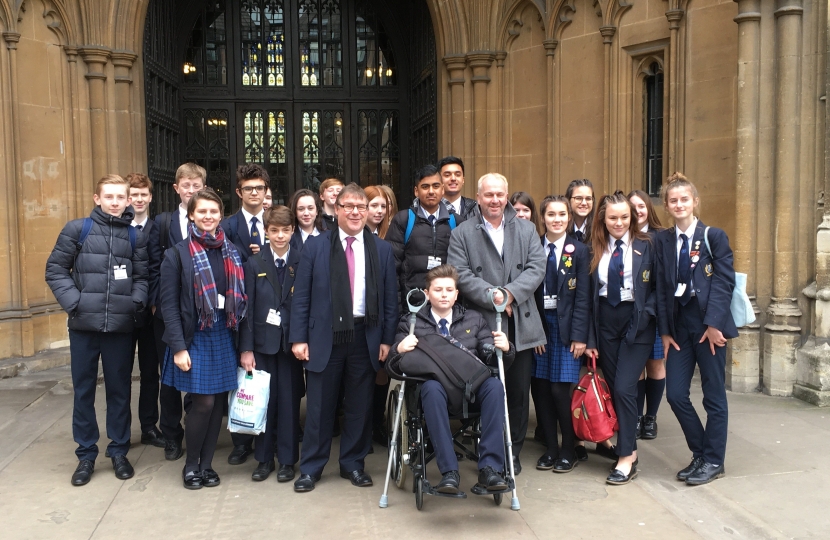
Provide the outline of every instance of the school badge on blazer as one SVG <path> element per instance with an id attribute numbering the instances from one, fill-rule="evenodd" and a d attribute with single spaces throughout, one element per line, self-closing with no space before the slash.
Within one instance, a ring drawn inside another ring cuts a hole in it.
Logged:
<path id="1" fill-rule="evenodd" d="M 650 275 L 651 271 L 649 270 L 644 270 L 642 273 L 642 280 L 645 284 L 646 283 L 650 281 Z"/>
<path id="2" fill-rule="evenodd" d="M 707 278 L 712 276 L 713 274 L 713 267 L 711 263 L 707 263 L 704 267 L 704 271 Z"/>
<path id="3" fill-rule="evenodd" d="M 576 278 L 572 278 L 568 280 L 568 286 L 569 290 L 574 290 L 576 287 L 576 283 L 577 279 Z"/>
<path id="4" fill-rule="evenodd" d="M 289 266 L 288 268 L 289 272 L 289 276 L 293 279 L 295 276 L 295 272 L 293 266 Z M 292 293 L 293 291 L 293 286 L 292 288 Z"/>

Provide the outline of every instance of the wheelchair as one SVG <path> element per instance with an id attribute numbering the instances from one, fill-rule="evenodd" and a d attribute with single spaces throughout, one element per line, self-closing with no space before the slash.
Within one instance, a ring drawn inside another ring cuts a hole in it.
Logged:
<path id="1" fill-rule="evenodd" d="M 461 490 L 458 494 L 439 493 L 430 483 L 427 477 L 426 465 L 435 458 L 420 401 L 420 393 L 423 380 L 407 377 L 404 394 L 404 404 L 402 408 L 396 444 L 392 444 L 392 435 L 394 431 L 394 424 L 401 384 L 397 384 L 390 393 L 387 400 L 387 428 L 391 466 L 391 479 L 398 488 L 405 489 L 410 485 L 415 497 L 416 509 L 422 510 L 425 495 L 454 498 L 467 498 L 467 494 Z M 461 422 L 460 426 L 452 432 L 453 444 L 460 459 L 465 458 L 474 462 L 478 462 L 478 443 L 481 435 L 480 416 L 478 412 L 469 411 L 467 417 L 450 415 L 450 421 L 457 420 Z M 477 484 L 471 490 L 474 495 L 492 495 L 496 505 L 501 505 L 504 494 L 515 488 L 515 482 L 510 473 L 510 469 L 505 462 L 504 471 L 508 489 L 500 492 L 490 492 Z"/>

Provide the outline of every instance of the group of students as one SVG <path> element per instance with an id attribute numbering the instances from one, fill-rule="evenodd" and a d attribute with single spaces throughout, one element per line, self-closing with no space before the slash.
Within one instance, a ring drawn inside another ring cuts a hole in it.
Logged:
<path id="1" fill-rule="evenodd" d="M 254 455 L 253 481 L 264 481 L 275 470 L 278 482 L 294 481 L 295 492 L 313 491 L 329 458 L 332 437 L 340 433 L 340 475 L 359 488 L 373 485 L 363 465 L 373 441 L 386 445 L 384 410 L 390 382 L 381 365 L 391 355 L 405 354 L 417 347 L 417 337 L 407 338 L 397 326 L 407 292 L 415 288 L 428 292 L 419 332 L 452 336 L 487 361 L 498 347 L 511 359 L 504 388 L 497 379 L 482 387 L 483 421 L 478 483 L 492 491 L 507 489 L 500 429 L 506 392 L 516 475 L 527 428 L 531 393 L 537 414 L 536 438 L 548 446 L 536 469 L 568 472 L 588 456 L 583 442 L 574 439 L 570 399 L 586 357 L 594 356 L 608 381 L 620 422 L 617 441 L 597 444 L 597 452 L 616 461 L 606 482 L 624 485 L 637 475 L 636 439 L 657 437 L 656 412 L 664 392 L 684 431 L 694 459 L 676 477 L 694 486 L 722 476 L 726 440 L 725 343 L 737 333 L 728 309 L 735 276 L 727 238 L 721 229 L 705 227 L 697 218 L 699 198 L 694 185 L 677 172 L 666 181 L 661 198 L 676 227 L 662 230 L 649 196 L 639 191 L 602 196 L 596 209 L 591 181 L 574 180 L 564 196 L 546 196 L 537 210 L 531 196 L 521 191 L 508 196 L 507 178 L 491 173 L 478 180 L 476 200 L 463 197 L 464 163 L 449 156 L 418 171 L 412 207 L 398 211 L 394 193 L 385 186 L 361 187 L 330 177 L 315 192 L 304 188 L 292 194 L 289 206 L 271 205 L 268 173 L 258 164 L 243 165 L 236 171 L 241 210 L 225 219 L 222 198 L 206 185 L 206 170 L 190 162 L 178 168 L 173 186 L 182 203 L 175 210 L 149 218 L 153 182 L 143 174 L 109 175 L 98 181 L 91 216 L 66 224 L 46 265 L 46 281 L 67 313 L 75 392 L 73 430 L 79 463 L 71 479 L 74 486 L 88 483 L 94 471 L 99 434 L 93 406 L 99 357 L 103 366 L 107 401 L 107 453 L 120 480 L 135 474 L 126 456 L 130 442 L 130 377 L 136 343 L 141 374 L 138 408 L 142 443 L 163 447 L 166 460 L 185 458 L 181 479 L 188 490 L 220 485 L 212 464 L 229 392 L 237 388 L 237 367 L 271 373 L 271 395 L 265 432 L 255 437 L 233 433 L 229 464 L 239 465 Z M 421 395 L 442 478 L 438 491 L 456 492 L 460 478 L 448 428 L 446 392 L 425 383 Z M 708 419 L 705 428 L 690 402 L 689 389 L 696 364 L 700 370 Z M 495 332 L 493 291 L 506 291 L 506 332 Z M 305 426 L 300 425 L 300 402 L 306 397 Z"/>

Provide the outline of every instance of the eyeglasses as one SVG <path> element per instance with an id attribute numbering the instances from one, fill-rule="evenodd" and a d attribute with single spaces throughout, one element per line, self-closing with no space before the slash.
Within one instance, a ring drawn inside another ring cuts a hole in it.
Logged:
<path id="1" fill-rule="evenodd" d="M 570 198 L 580 204 L 583 203 L 587 202 L 591 202 L 595 199 L 594 198 L 593 196 L 574 196 Z"/>
<path id="2" fill-rule="evenodd" d="M 337 206 L 344 210 L 348 213 L 352 213 L 356 209 L 361 213 L 366 212 L 368 208 L 368 204 L 338 204 Z"/>
<path id="3" fill-rule="evenodd" d="M 258 185 L 260 186 L 246 186 L 241 188 L 241 191 L 247 194 L 250 194 L 254 192 L 264 192 L 267 190 L 267 186 L 263 185 Z"/>

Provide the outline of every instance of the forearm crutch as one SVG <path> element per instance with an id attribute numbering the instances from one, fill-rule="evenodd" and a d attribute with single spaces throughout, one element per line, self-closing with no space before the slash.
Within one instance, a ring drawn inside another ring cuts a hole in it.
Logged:
<path id="1" fill-rule="evenodd" d="M 391 475 L 393 459 L 396 454 L 398 442 L 398 431 L 402 428 L 400 419 L 403 404 L 406 381 L 402 380 L 399 391 L 391 441 L 389 447 L 389 453 L 384 486 L 384 490 L 380 498 L 379 507 L 384 508 L 388 507 L 388 488 Z M 423 293 L 418 289 L 413 289 L 406 295 L 406 300 L 410 313 L 410 322 L 409 335 L 414 335 L 417 314 L 426 303 L 427 299 L 425 294 L 423 302 L 419 305 L 413 304 L 411 300 L 412 293 Z"/>
<path id="2" fill-rule="evenodd" d="M 498 367 L 499 377 L 505 390 L 504 397 L 504 422 L 505 438 L 508 456 L 507 457 L 510 474 L 513 483 L 511 505 L 511 510 L 519 510 L 520 506 L 515 485 L 515 476 L 512 445 L 506 388 L 503 359 L 503 351 L 497 347 L 496 352 L 498 363 Z M 496 312 L 496 332 L 502 332 L 502 314 L 505 310 L 508 304 L 508 292 L 503 288 L 497 287 L 490 290 L 489 293 Z M 497 291 L 501 292 L 503 299 L 502 303 L 497 303 L 495 299 L 495 294 Z"/>

